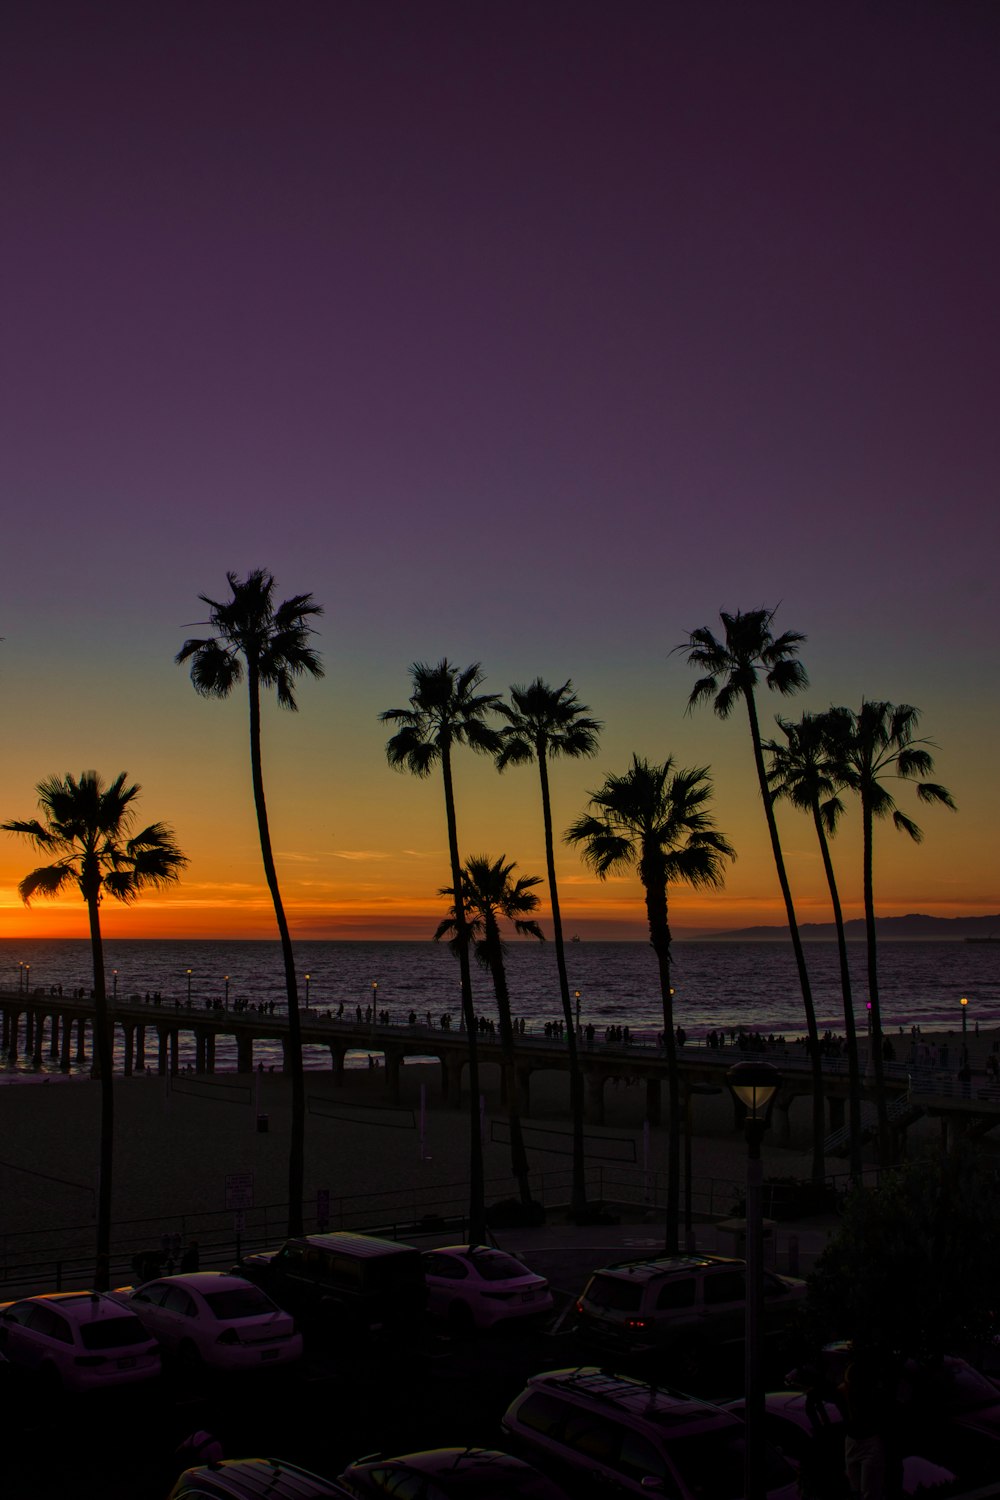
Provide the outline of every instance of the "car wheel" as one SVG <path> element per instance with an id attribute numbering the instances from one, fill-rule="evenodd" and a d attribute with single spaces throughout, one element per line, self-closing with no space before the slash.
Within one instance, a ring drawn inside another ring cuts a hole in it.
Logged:
<path id="1" fill-rule="evenodd" d="M 475 1325 L 472 1311 L 466 1303 L 456 1300 L 450 1304 L 447 1316 L 449 1326 L 453 1334 L 459 1337 L 468 1337 L 474 1330 Z"/>

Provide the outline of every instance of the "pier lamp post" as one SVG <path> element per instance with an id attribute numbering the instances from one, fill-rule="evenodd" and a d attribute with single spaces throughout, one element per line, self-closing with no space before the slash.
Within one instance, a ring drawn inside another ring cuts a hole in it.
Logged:
<path id="1" fill-rule="evenodd" d="M 305 1007 L 308 1011 L 309 1005 L 310 983 L 311 975 L 307 972 L 304 977 L 305 981 Z"/>
<path id="2" fill-rule="evenodd" d="M 24 965 L 23 961 L 19 961 L 18 966 L 18 992 L 20 993 L 24 984 Z"/>
<path id="3" fill-rule="evenodd" d="M 30 995 L 30 964 L 24 964 L 25 988 L 25 993 Z"/>
<path id="4" fill-rule="evenodd" d="M 963 1042 L 967 1035 L 967 1020 L 968 998 L 963 996 L 960 1000 L 962 1023 Z"/>
<path id="5" fill-rule="evenodd" d="M 227 974 L 224 978 L 225 989 L 224 1004 L 224 1008 L 228 1011 L 230 976 Z"/>
<path id="6" fill-rule="evenodd" d="M 116 1002 L 117 997 L 118 979 L 118 971 L 116 967 L 113 971 L 113 1002 Z"/>
<path id="7" fill-rule="evenodd" d="M 192 971 L 189 967 L 186 972 L 187 984 L 187 1000 L 188 1006 L 190 1009 L 192 997 Z"/>
<path id="8" fill-rule="evenodd" d="M 761 1367 L 763 1306 L 763 1233 L 761 1141 L 769 1125 L 774 1103 L 782 1078 L 777 1069 L 765 1062 L 740 1062 L 726 1072 L 726 1081 L 734 1100 L 745 1108 L 744 1131 L 748 1149 L 746 1185 L 745 1229 L 746 1251 L 746 1296 L 744 1364 L 745 1382 L 745 1459 L 744 1490 L 745 1500 L 764 1500 L 764 1427 L 765 1407 Z"/>
<path id="9" fill-rule="evenodd" d="M 373 980 L 372 985 L 371 1023 L 373 1033 L 376 1022 L 376 1014 L 377 998 L 378 982 Z"/>
<path id="10" fill-rule="evenodd" d="M 581 993 L 578 988 L 575 992 L 575 1025 L 577 1034 L 579 1035 L 580 1027 Z"/>

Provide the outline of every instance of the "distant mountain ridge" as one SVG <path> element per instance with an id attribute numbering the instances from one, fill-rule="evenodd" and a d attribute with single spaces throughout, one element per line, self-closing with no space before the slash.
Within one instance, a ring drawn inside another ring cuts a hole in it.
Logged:
<path id="1" fill-rule="evenodd" d="M 1000 914 L 991 916 L 944 918 L 921 914 L 911 914 L 899 917 L 877 917 L 875 925 L 877 939 L 892 941 L 1000 939 Z M 702 940 L 777 941 L 788 937 L 788 927 L 782 926 L 757 926 L 702 935 Z M 800 923 L 799 932 L 803 941 L 836 941 L 836 926 L 832 923 Z M 845 922 L 846 938 L 851 941 L 865 940 L 865 925 L 863 917 Z"/>

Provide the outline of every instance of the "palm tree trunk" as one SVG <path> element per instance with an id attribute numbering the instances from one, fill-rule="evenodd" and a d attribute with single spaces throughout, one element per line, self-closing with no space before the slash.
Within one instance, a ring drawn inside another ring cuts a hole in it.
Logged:
<path id="1" fill-rule="evenodd" d="M 99 915 L 100 877 L 85 871 L 84 878 L 92 952 L 95 1009 L 94 1032 L 94 1050 L 100 1077 L 100 1123 L 94 1289 L 105 1292 L 110 1287 L 110 1254 L 114 1141 L 114 1097 L 113 1052 L 106 996 L 106 983 Z"/>
<path id="2" fill-rule="evenodd" d="M 512 1174 L 517 1182 L 521 1204 L 527 1210 L 532 1202 L 529 1180 L 529 1168 L 523 1137 L 519 1106 L 516 1073 L 516 1058 L 508 988 L 498 931 L 493 930 L 487 917 L 486 934 L 489 948 L 490 966 L 497 1004 L 500 1035 L 507 1081 L 507 1105 L 510 1136 Z"/>
<path id="3" fill-rule="evenodd" d="M 807 1029 L 812 1075 L 812 1149 L 811 1176 L 816 1188 L 822 1185 L 825 1177 L 823 1149 L 824 1131 L 824 1110 L 822 1061 L 819 1048 L 819 1036 L 807 967 L 781 848 L 763 754 L 755 700 L 752 689 L 744 689 L 750 724 L 755 765 L 769 833 L 773 856 L 782 895 L 798 973 Z"/>
<path id="4" fill-rule="evenodd" d="M 878 983 L 877 956 L 873 884 L 873 816 L 870 799 L 863 794 L 862 801 L 863 825 L 863 897 L 864 901 L 870 1017 L 869 1051 L 874 1077 L 878 1128 L 879 1162 L 882 1169 L 891 1165 L 892 1153 L 884 1079 L 883 1054 L 883 1040 Z"/>
<path id="5" fill-rule="evenodd" d="M 547 768 L 547 747 L 541 739 L 536 745 L 541 784 L 546 860 L 553 925 L 553 935 L 567 1044 L 569 1070 L 572 1131 L 572 1162 L 571 1215 L 578 1220 L 586 1216 L 586 1191 L 584 1145 L 584 1118 L 583 1081 L 580 1069 L 578 1040 L 575 1030 L 575 1019 L 570 1002 L 563 933 L 555 872 L 551 809 Z"/>
<path id="6" fill-rule="evenodd" d="M 672 1002 L 670 952 L 671 939 L 668 920 L 666 890 L 656 881 L 643 877 L 651 945 L 657 957 L 662 1004 L 663 1035 L 667 1066 L 668 1103 L 667 1181 L 665 1227 L 665 1250 L 667 1254 L 676 1254 L 679 1250 L 680 1164 L 680 1138 L 681 1120 L 679 1074 Z"/>
<path id="7" fill-rule="evenodd" d="M 830 894 L 836 929 L 843 999 L 849 1082 L 849 1136 L 850 1170 L 852 1181 L 856 1184 L 860 1183 L 863 1175 L 861 1129 L 861 1081 L 851 979 L 843 915 L 829 847 L 818 802 L 813 801 L 812 811 Z"/>
<path id="8" fill-rule="evenodd" d="M 454 798 L 450 746 L 446 741 L 442 747 L 442 765 L 452 883 L 455 900 L 455 923 L 469 1070 L 469 1126 L 470 1136 L 469 1199 L 469 1243 L 473 1246 L 484 1243 L 486 1232 L 485 1190 L 480 1109 L 480 1096 L 476 1020 L 472 991 L 469 950 L 469 936 L 462 897 L 462 879 Z"/>
<path id="9" fill-rule="evenodd" d="M 288 1168 L 288 1236 L 300 1235 L 303 1231 L 305 1120 L 305 1096 L 300 1017 L 293 949 L 278 882 L 270 837 L 262 773 L 259 679 L 256 665 L 251 661 L 248 676 L 249 681 L 251 766 L 254 800 L 265 876 L 271 896 L 278 928 L 284 966 L 288 1016 L 288 1056 L 291 1078 L 291 1126 Z"/>

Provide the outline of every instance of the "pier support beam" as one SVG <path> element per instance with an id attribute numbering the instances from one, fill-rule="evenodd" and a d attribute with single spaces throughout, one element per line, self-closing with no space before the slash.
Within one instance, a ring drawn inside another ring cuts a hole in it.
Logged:
<path id="1" fill-rule="evenodd" d="M 146 1028 L 144 1023 L 138 1023 L 135 1028 L 135 1070 L 141 1073 L 145 1071 L 145 1036 Z"/>
<path id="2" fill-rule="evenodd" d="M 81 1017 L 77 1022 L 77 1034 L 76 1061 L 81 1063 L 86 1061 L 86 1033 L 87 1023 L 86 1019 Z"/>
<path id="3" fill-rule="evenodd" d="M 237 1056 L 237 1070 L 239 1074 L 248 1074 L 253 1072 L 253 1036 L 240 1031 L 236 1036 Z"/>
<path id="4" fill-rule="evenodd" d="M 124 1076 L 129 1077 L 133 1075 L 135 1028 L 134 1023 L 122 1023 L 123 1035 L 123 1062 Z"/>
<path id="5" fill-rule="evenodd" d="M 169 1031 L 169 1069 L 171 1074 L 176 1075 L 179 1071 L 179 1032 L 175 1027 Z"/>
<path id="6" fill-rule="evenodd" d="M 167 1058 L 168 1040 L 168 1033 L 165 1027 L 157 1026 L 158 1046 L 157 1072 L 159 1076 L 166 1076 L 168 1068 Z"/>

